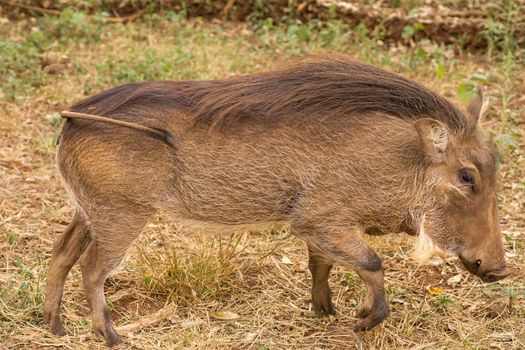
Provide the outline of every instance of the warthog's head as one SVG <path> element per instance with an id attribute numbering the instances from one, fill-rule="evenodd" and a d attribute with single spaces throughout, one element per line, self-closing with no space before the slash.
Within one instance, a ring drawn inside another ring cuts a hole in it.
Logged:
<path id="1" fill-rule="evenodd" d="M 505 277 L 510 273 L 506 266 L 502 237 L 498 221 L 497 200 L 495 190 L 496 183 L 497 155 L 493 145 L 481 139 L 475 127 L 460 134 L 450 132 L 444 124 L 434 119 L 420 119 L 415 124 L 427 163 L 424 176 L 427 190 L 425 194 L 426 205 L 420 220 L 419 229 L 420 239 L 431 239 L 439 248 L 457 253 L 468 271 L 478 276 L 486 282 L 492 282 Z M 481 92 L 468 108 L 468 114 L 474 125 L 479 124 L 484 108 Z"/>

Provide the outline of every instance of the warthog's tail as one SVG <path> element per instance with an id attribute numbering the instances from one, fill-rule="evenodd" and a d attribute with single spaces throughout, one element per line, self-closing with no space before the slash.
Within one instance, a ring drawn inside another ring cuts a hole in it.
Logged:
<path id="1" fill-rule="evenodd" d="M 179 142 L 177 138 L 171 132 L 166 129 L 162 128 L 146 126 L 140 124 L 132 123 L 120 120 L 97 115 L 68 111 L 63 111 L 59 113 L 63 118 L 80 119 L 95 121 L 117 125 L 138 130 L 149 133 L 158 138 L 170 146 L 176 148 Z"/>

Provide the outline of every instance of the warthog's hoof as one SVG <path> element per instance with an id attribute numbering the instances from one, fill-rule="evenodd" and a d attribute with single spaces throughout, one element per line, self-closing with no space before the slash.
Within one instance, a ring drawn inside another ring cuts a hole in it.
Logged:
<path id="1" fill-rule="evenodd" d="M 361 319 L 365 318 L 370 315 L 370 314 L 372 310 L 370 307 L 366 307 L 364 306 L 360 308 L 359 309 L 356 313 L 356 317 L 359 319 Z"/>
<path id="2" fill-rule="evenodd" d="M 323 316 L 334 315 L 336 314 L 335 309 L 332 303 L 330 290 L 327 283 L 323 284 L 314 283 L 312 291 L 312 309 L 317 316 Z"/>
<path id="3" fill-rule="evenodd" d="M 49 327 L 50 327 L 50 329 L 51 333 L 57 336 L 63 336 L 67 335 L 67 333 L 60 320 L 55 321 L 57 322 L 52 322 Z"/>
<path id="4" fill-rule="evenodd" d="M 360 309 L 357 313 L 358 319 L 354 326 L 354 332 L 358 333 L 366 331 L 371 329 L 383 321 L 388 316 L 389 312 L 388 306 L 384 305 L 384 307 L 381 307 L 372 309 L 364 307 Z"/>
<path id="5" fill-rule="evenodd" d="M 319 300 L 313 300 L 312 303 L 313 304 L 312 308 L 315 314 L 318 316 L 323 317 L 321 316 L 335 315 L 336 313 L 335 309 L 330 299 L 330 297 L 326 298 L 322 298 Z"/>
<path id="6" fill-rule="evenodd" d="M 107 325 L 106 327 L 102 328 L 100 328 L 94 327 L 94 331 L 97 336 L 101 338 L 105 338 L 107 346 L 110 347 L 117 345 L 123 342 L 121 338 L 116 332 L 111 325 Z"/>
<path id="7" fill-rule="evenodd" d="M 53 335 L 60 336 L 65 336 L 67 333 L 60 320 L 60 318 L 58 315 L 54 316 L 51 316 L 51 314 L 47 312 L 45 313 L 44 314 L 44 321 L 48 326 L 50 331 Z"/>
<path id="8" fill-rule="evenodd" d="M 312 293 L 312 309 L 315 313 L 319 317 L 331 315 L 335 315 L 335 309 L 332 303 L 332 299 L 330 296 L 330 291 L 327 287 L 327 289 L 320 291 L 322 292 Z"/>

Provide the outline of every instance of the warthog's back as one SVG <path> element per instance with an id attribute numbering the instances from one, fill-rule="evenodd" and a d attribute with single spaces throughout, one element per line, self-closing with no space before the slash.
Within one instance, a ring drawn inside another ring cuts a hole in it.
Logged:
<path id="1" fill-rule="evenodd" d="M 354 61 L 330 57 L 303 60 L 283 70 L 212 81 L 151 82 L 128 84 L 111 89 L 76 104 L 70 110 L 108 116 L 120 114 L 119 119 L 124 119 L 154 122 L 174 123 L 174 111 L 185 111 L 191 124 L 202 123 L 212 128 L 226 128 L 252 119 L 269 126 L 285 120 L 306 120 L 313 125 L 325 119 L 335 119 L 358 115 L 364 116 L 375 112 L 411 121 L 424 117 L 431 117 L 443 122 L 453 131 L 471 132 L 477 126 L 446 99 L 419 84 L 400 75 Z"/>

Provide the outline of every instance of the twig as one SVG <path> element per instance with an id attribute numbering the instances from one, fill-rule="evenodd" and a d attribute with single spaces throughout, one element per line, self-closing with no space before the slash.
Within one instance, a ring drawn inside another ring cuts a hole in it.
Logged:
<path id="1" fill-rule="evenodd" d="M 129 324 L 116 327 L 116 330 L 120 332 L 129 332 L 133 333 L 145 327 L 154 325 L 162 321 L 174 312 L 175 306 L 174 304 L 169 304 L 169 305 L 161 309 L 149 316 L 143 317 L 136 321 Z"/>
<path id="2" fill-rule="evenodd" d="M 135 20 L 144 14 L 148 9 L 148 7 L 146 7 L 131 15 L 123 17 L 107 17 L 103 20 L 108 23 L 123 23 L 130 22 Z"/>
<path id="3" fill-rule="evenodd" d="M 235 0 L 228 0 L 228 1 L 223 10 L 224 18 L 226 18 L 228 17 L 231 10 L 235 2 Z"/>
<path id="4" fill-rule="evenodd" d="M 9 1 L 0 1 L 12 6 L 17 7 L 36 12 L 44 14 L 56 15 L 60 15 L 61 11 L 49 9 L 46 9 L 34 6 L 16 3 Z"/>

